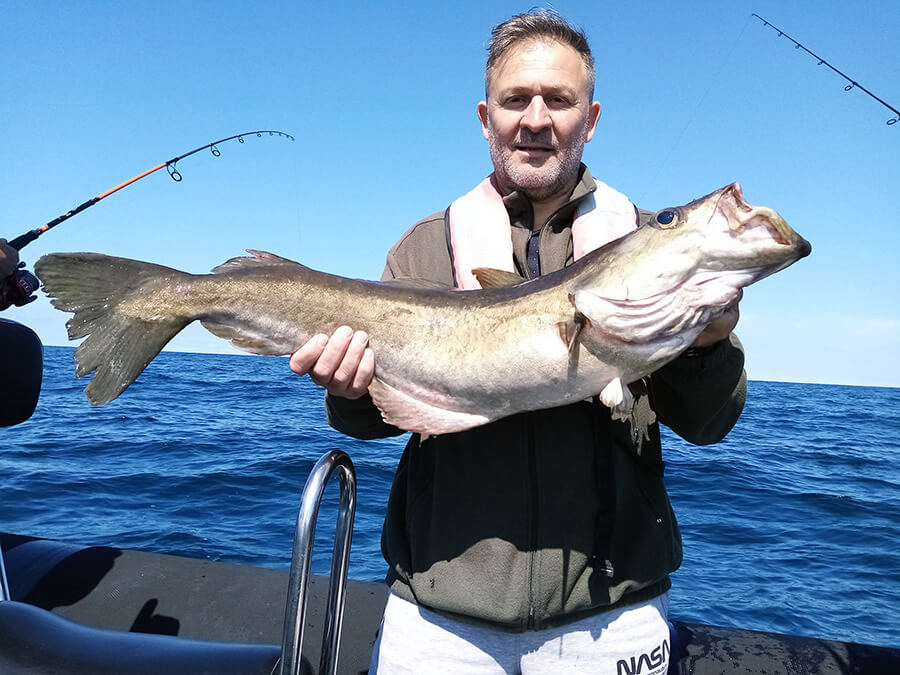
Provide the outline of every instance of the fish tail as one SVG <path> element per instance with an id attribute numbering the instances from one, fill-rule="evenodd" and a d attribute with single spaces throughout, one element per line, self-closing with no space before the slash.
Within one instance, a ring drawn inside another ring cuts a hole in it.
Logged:
<path id="1" fill-rule="evenodd" d="M 76 376 L 81 376 L 96 371 L 84 392 L 93 405 L 102 405 L 114 399 L 124 391 L 173 337 L 192 321 L 192 317 L 150 312 L 153 281 L 163 276 L 171 279 L 173 275 L 191 276 L 185 273 L 155 264 L 92 253 L 57 253 L 43 256 L 35 263 L 35 270 L 55 308 L 74 314 L 67 323 L 69 339 L 85 338 L 75 352 Z"/>

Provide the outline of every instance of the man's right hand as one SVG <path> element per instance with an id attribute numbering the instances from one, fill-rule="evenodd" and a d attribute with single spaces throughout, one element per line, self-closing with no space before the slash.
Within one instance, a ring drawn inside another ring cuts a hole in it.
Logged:
<path id="1" fill-rule="evenodd" d="M 322 386 L 332 395 L 355 400 L 366 394 L 374 375 L 375 364 L 373 351 L 368 346 L 368 335 L 362 331 L 354 331 L 346 326 L 340 326 L 330 337 L 324 334 L 315 335 L 296 351 L 290 358 L 289 365 L 292 371 L 300 375 L 309 374 L 312 381 Z"/>
<path id="2" fill-rule="evenodd" d="M 0 279 L 4 279 L 15 272 L 17 268 L 19 260 L 18 251 L 8 244 L 6 239 L 0 238 Z"/>

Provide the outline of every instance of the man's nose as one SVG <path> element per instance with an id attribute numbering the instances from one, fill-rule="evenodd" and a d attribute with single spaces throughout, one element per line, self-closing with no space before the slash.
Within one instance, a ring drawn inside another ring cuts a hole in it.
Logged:
<path id="1" fill-rule="evenodd" d="M 546 104 L 541 96 L 534 96 L 525 110 L 521 121 L 521 125 L 535 132 L 543 130 L 551 125 L 550 111 Z"/>

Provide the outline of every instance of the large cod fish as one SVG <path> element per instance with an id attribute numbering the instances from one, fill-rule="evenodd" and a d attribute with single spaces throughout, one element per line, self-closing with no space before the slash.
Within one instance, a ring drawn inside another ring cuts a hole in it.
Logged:
<path id="1" fill-rule="evenodd" d="M 323 273 L 269 253 L 250 251 L 252 257 L 233 258 L 206 275 L 193 275 L 151 263 L 90 253 L 58 253 L 41 256 L 34 268 L 55 308 L 75 314 L 67 323 L 69 339 L 86 338 L 75 351 L 77 376 L 96 371 L 85 391 L 92 404 L 105 404 L 120 395 L 174 336 L 195 319 L 211 332 L 255 354 L 288 355 L 318 332 L 330 332 L 344 324 L 366 331 L 376 358 L 376 373 L 369 390 L 385 421 L 406 430 L 434 434 L 462 431 L 520 411 L 552 407 L 598 395 L 620 419 L 629 413 L 633 402 L 627 384 L 655 371 L 688 348 L 700 332 L 738 297 L 742 288 L 788 266 L 812 250 L 773 209 L 747 205 L 737 182 L 686 205 L 659 211 L 648 225 L 587 255 L 563 270 L 513 286 L 508 273 L 481 269 L 477 275 L 485 290 L 464 291 L 355 280 Z"/>

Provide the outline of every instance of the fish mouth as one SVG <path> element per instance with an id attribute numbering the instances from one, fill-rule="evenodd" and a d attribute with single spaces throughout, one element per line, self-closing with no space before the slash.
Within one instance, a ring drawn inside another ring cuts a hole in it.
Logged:
<path id="1" fill-rule="evenodd" d="M 752 208 L 749 203 L 746 202 L 743 195 L 742 189 L 739 182 L 735 181 L 730 187 L 731 190 L 737 206 L 741 211 L 750 212 Z"/>
<path id="2" fill-rule="evenodd" d="M 807 257 L 811 251 L 811 244 L 795 232 L 778 213 L 769 207 L 761 206 L 751 206 L 745 199 L 740 185 L 737 181 L 722 189 L 717 201 L 715 210 L 723 214 L 727 219 L 732 230 L 736 235 L 755 228 L 764 227 L 776 243 L 793 248 L 798 258 Z"/>
<path id="3" fill-rule="evenodd" d="M 752 214 L 754 208 L 745 200 L 740 183 L 736 181 L 720 190 L 720 193 L 716 201 L 716 210 L 728 215 Z M 729 219 L 732 223 L 736 223 L 742 226 L 749 222 L 748 218 L 737 217 L 736 221 Z"/>

